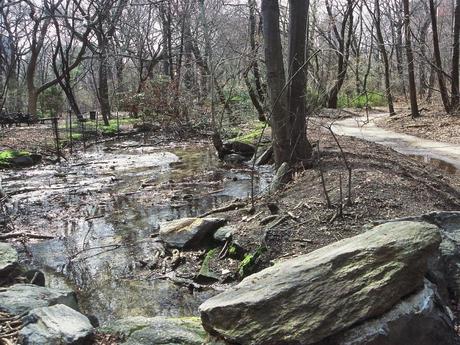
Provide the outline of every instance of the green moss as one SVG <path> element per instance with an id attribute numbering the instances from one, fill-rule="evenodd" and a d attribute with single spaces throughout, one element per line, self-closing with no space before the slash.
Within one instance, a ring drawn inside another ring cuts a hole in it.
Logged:
<path id="1" fill-rule="evenodd" d="M 211 271 L 210 267 L 210 263 L 218 253 L 218 251 L 216 247 L 215 249 L 209 250 L 204 259 L 199 272 L 199 275 L 205 277 L 216 279 L 218 279 L 218 277 L 215 273 Z"/>
<path id="2" fill-rule="evenodd" d="M 228 250 L 228 254 L 229 256 L 233 256 L 237 255 L 237 251 L 238 251 L 236 246 L 235 245 L 231 245 Z"/>
<path id="3" fill-rule="evenodd" d="M 241 278 L 243 278 L 255 272 L 258 263 L 261 255 L 266 251 L 266 247 L 261 246 L 253 253 L 247 253 L 244 257 L 242 261 L 240 262 L 239 267 L 238 273 Z"/>
<path id="4" fill-rule="evenodd" d="M 254 124 L 255 128 L 246 133 L 239 135 L 230 140 L 234 141 L 243 142 L 249 144 L 253 144 L 257 142 L 262 134 L 266 125 L 264 124 L 266 123 L 258 122 Z"/>

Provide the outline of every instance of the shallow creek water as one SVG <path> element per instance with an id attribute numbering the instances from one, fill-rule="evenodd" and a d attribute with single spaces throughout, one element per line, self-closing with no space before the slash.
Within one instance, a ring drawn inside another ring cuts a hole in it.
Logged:
<path id="1" fill-rule="evenodd" d="M 136 140 L 99 145 L 62 164 L 44 166 L 34 169 L 2 173 L 2 186 L 11 196 L 8 209 L 16 227 L 29 231 L 56 235 L 56 239 L 32 242 L 20 247 L 23 261 L 44 271 L 50 287 L 69 287 L 77 291 L 82 311 L 96 316 L 101 322 L 135 315 L 152 316 L 156 315 L 183 316 L 196 315 L 200 303 L 214 294 L 215 290 L 192 291 L 175 285 L 168 280 L 148 279 L 148 269 L 139 269 L 138 261 L 150 257 L 159 244 L 151 235 L 157 233 L 159 222 L 201 214 L 231 199 L 247 197 L 251 184 L 249 166 L 228 166 L 217 160 L 213 149 L 204 144 L 159 148 L 142 144 Z M 271 175 L 270 167 L 265 167 L 257 172 L 255 180 L 256 192 L 267 188 Z"/>

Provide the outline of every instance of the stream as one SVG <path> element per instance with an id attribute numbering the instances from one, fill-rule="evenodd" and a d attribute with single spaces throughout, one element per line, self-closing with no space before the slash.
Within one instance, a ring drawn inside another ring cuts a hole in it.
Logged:
<path id="1" fill-rule="evenodd" d="M 159 147 L 153 142 L 144 142 L 139 136 L 128 139 L 95 145 L 85 152 L 79 153 L 58 164 L 44 165 L 27 170 L 7 171 L 2 173 L 2 187 L 11 197 L 7 205 L 8 213 L 16 230 L 53 235 L 54 239 L 28 242 L 18 247 L 23 262 L 44 272 L 48 287 L 67 287 L 76 291 L 83 312 L 97 317 L 101 323 L 129 316 L 153 316 L 158 315 L 179 317 L 197 315 L 199 304 L 219 292 L 213 288 L 192 290 L 176 285 L 168 279 L 153 279 L 147 268 L 139 267 L 139 262 L 149 257 L 160 246 L 155 237 L 161 222 L 186 217 L 197 216 L 226 202 L 239 198 L 246 198 L 251 188 L 251 170 L 249 165 L 228 165 L 218 160 L 212 147 L 205 143 L 169 144 Z M 451 173 L 458 173 L 460 166 L 460 146 L 444 144 L 392 132 L 376 127 L 374 120 L 383 115 L 371 115 L 369 121 L 364 117 L 343 119 L 334 123 L 333 129 L 336 134 L 352 136 L 389 146 L 399 152 L 422 159 Z M 262 166 L 255 174 L 254 187 L 256 192 L 264 191 L 270 183 L 272 172 L 270 166 Z"/>
<path id="2" fill-rule="evenodd" d="M 401 133 L 398 133 L 380 128 L 376 126 L 375 120 L 390 115 L 387 113 L 381 114 L 370 114 L 368 118 L 365 116 L 348 118 L 334 122 L 332 129 L 336 134 L 351 136 L 380 144 L 390 147 L 396 151 L 401 153 L 423 161 L 451 174 L 459 174 L 460 168 L 460 145 L 438 142 Z"/>
<path id="3" fill-rule="evenodd" d="M 47 165 L 32 169 L 6 172 L 2 173 L 2 186 L 11 197 L 8 206 L 8 211 L 16 230 L 57 236 L 52 240 L 32 241 L 19 247 L 23 262 L 44 272 L 48 287 L 67 287 L 76 291 L 82 311 L 98 318 L 101 323 L 129 316 L 195 316 L 202 301 L 219 292 L 211 288 L 193 291 L 174 284 L 169 279 L 152 279 L 147 268 L 140 267 L 139 262 L 150 257 L 160 244 L 153 235 L 157 234 L 160 222 L 184 217 L 197 216 L 225 202 L 238 198 L 246 198 L 251 188 L 251 171 L 249 165 L 226 165 L 218 160 L 212 147 L 203 143 L 193 143 L 181 146 L 170 144 L 162 149 L 135 139 L 97 145 L 61 164 Z M 267 166 L 259 169 L 255 175 L 255 192 L 261 191 L 268 187 L 272 174 L 271 168 Z"/>

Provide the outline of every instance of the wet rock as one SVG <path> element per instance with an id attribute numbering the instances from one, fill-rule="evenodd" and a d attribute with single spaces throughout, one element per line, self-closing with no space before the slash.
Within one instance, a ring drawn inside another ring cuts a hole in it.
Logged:
<path id="1" fill-rule="evenodd" d="M 249 159 L 246 157 L 240 154 L 232 153 L 233 154 L 228 154 L 224 156 L 223 155 L 223 160 L 228 163 L 237 164 L 241 163 Z"/>
<path id="2" fill-rule="evenodd" d="M 255 152 L 255 146 L 242 142 L 237 141 L 233 141 L 231 142 L 225 142 L 223 145 L 223 150 L 226 155 L 229 154 L 238 154 L 245 157 L 249 157 L 249 158 L 253 156 Z"/>
<path id="3" fill-rule="evenodd" d="M 255 164 L 258 166 L 269 164 L 272 159 L 273 155 L 273 147 L 271 146 L 267 149 L 256 159 Z"/>
<path id="4" fill-rule="evenodd" d="M 15 284 L 0 292 L 0 310 L 13 314 L 21 314 L 29 311 L 34 308 L 45 307 L 57 304 L 63 304 L 74 309 L 78 309 L 77 301 L 74 292 L 69 290 L 48 288 L 30 284 Z"/>
<path id="5" fill-rule="evenodd" d="M 53 306 L 37 308 L 30 311 L 23 319 L 24 326 L 19 333 L 21 344 L 28 345 L 41 345 L 45 344 L 50 345 L 81 345 L 92 344 L 91 339 L 93 335 L 94 329 L 87 317 L 63 304 L 58 304 Z"/>
<path id="6" fill-rule="evenodd" d="M 160 225 L 159 237 L 169 246 L 179 248 L 194 248 L 203 247 L 207 241 L 211 240 L 214 233 L 225 224 L 226 220 L 221 218 L 184 218 L 167 222 Z"/>
<path id="7" fill-rule="evenodd" d="M 159 317 L 130 317 L 115 321 L 102 328 L 102 332 L 122 334 L 127 339 L 124 344 L 129 345 L 153 345 L 157 344 L 188 345 L 217 344 L 211 341 L 201 325 L 200 319 L 196 317 L 179 318 Z"/>
<path id="8" fill-rule="evenodd" d="M 9 161 L 12 166 L 20 168 L 24 168 L 33 166 L 35 163 L 31 156 L 20 156 L 19 157 L 15 157 L 10 159 Z"/>
<path id="9" fill-rule="evenodd" d="M 413 222 L 400 222 L 381 225 L 360 235 L 334 243 L 308 254 L 279 263 L 246 278 L 238 285 L 208 300 L 200 306 L 203 325 L 210 333 L 219 335 L 231 342 L 242 344 L 314 344 L 359 322 L 380 316 L 388 311 L 404 297 L 423 287 L 423 277 L 427 270 L 427 258 L 436 251 L 441 240 L 438 228 L 430 224 Z"/>
<path id="10" fill-rule="evenodd" d="M 384 314 L 379 318 L 368 321 L 340 334 L 333 336 L 328 339 L 315 345 L 405 345 L 409 344 L 426 345 L 451 345 L 458 344 L 459 340 L 454 330 L 453 314 L 444 304 L 436 290 L 436 286 L 425 280 L 424 288 L 416 293 L 404 299 L 396 305 L 388 312 Z"/>
<path id="11" fill-rule="evenodd" d="M 228 225 L 220 228 L 215 232 L 213 236 L 214 240 L 218 241 L 219 242 L 224 242 L 231 238 L 233 234 L 236 230 L 236 227 L 234 226 Z"/>
<path id="12" fill-rule="evenodd" d="M 195 277 L 194 281 L 201 284 L 211 283 L 215 282 L 219 280 L 219 275 L 210 268 L 210 262 L 216 258 L 218 254 L 218 250 L 216 248 L 211 250 L 206 254 L 206 255 L 201 265 L 200 271 L 199 272 L 197 276 Z"/>
<path id="13" fill-rule="evenodd" d="M 17 252 L 10 244 L 6 243 L 0 243 L 0 277 L 1 277 L 7 274 L 17 266 L 18 262 L 18 254 Z"/>
<path id="14" fill-rule="evenodd" d="M 285 184 L 289 181 L 291 173 L 291 169 L 288 163 L 284 162 L 278 169 L 276 172 L 270 185 L 270 191 L 274 192 L 278 190 Z"/>

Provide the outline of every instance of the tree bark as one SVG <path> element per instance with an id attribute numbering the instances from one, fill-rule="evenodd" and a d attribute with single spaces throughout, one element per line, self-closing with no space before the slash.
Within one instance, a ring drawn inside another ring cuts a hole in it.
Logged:
<path id="1" fill-rule="evenodd" d="M 434 63 L 436 67 L 436 72 L 438 80 L 439 87 L 440 93 L 444 108 L 447 113 L 451 113 L 451 106 L 447 89 L 444 77 L 444 73 L 442 67 L 442 62 L 440 49 L 439 44 L 438 30 L 437 23 L 437 14 L 436 9 L 434 5 L 434 0 L 429 0 L 430 15 L 431 19 L 433 41 Z"/>
<path id="2" fill-rule="evenodd" d="M 264 38 L 268 91 L 271 108 L 271 116 L 270 120 L 272 128 L 272 136 L 275 165 L 277 169 L 285 162 L 289 162 L 291 154 L 290 150 L 290 146 L 287 99 L 286 98 L 286 91 L 284 88 L 285 78 L 279 22 L 279 18 L 280 14 L 278 0 L 262 0 L 263 33 Z"/>
<path id="3" fill-rule="evenodd" d="M 306 160 L 311 157 L 311 146 L 306 137 L 306 106 L 305 102 L 306 82 L 305 52 L 306 46 L 306 28 L 308 14 L 309 0 L 289 0 L 290 9 L 289 14 L 289 28 L 288 75 L 290 81 L 288 95 L 288 104 L 290 131 L 290 148 L 291 154 L 289 162 L 294 163 Z"/>
<path id="4" fill-rule="evenodd" d="M 394 115 L 396 114 L 394 109 L 392 92 L 391 91 L 391 75 L 388 54 L 386 49 L 384 40 L 383 35 L 381 29 L 381 24 L 380 1 L 376 0 L 374 2 L 374 14 L 373 14 L 376 31 L 376 34 L 378 42 L 379 49 L 381 53 L 384 65 L 385 77 L 385 91 L 389 110 L 390 116 Z"/>
<path id="5" fill-rule="evenodd" d="M 411 42 L 410 14 L 409 4 L 409 0 L 403 0 L 404 21 L 405 33 L 405 41 L 407 61 L 409 82 L 410 103 L 411 107 L 411 114 L 413 118 L 420 117 L 417 100 L 417 95 L 415 79 L 414 66 L 414 60 Z"/>
<path id="6" fill-rule="evenodd" d="M 456 111 L 460 104 L 460 98 L 459 75 L 459 68 L 460 48 L 459 44 L 460 32 L 460 0 L 456 0 L 455 4 L 454 19 L 453 39 L 452 62 L 452 71 L 451 76 L 452 80 L 451 87 L 451 106 L 452 110 Z"/>

